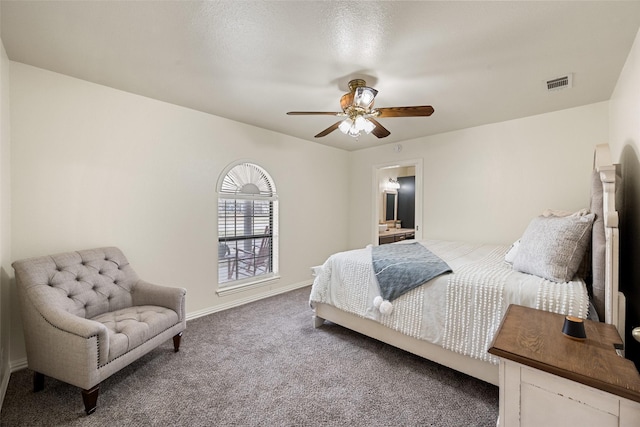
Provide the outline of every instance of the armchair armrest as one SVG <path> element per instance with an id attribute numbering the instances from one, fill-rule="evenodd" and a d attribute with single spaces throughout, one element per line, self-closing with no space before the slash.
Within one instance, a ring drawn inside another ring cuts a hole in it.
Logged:
<path id="1" fill-rule="evenodd" d="M 23 311 L 23 322 L 40 324 L 40 327 L 30 328 L 31 344 L 36 346 L 45 345 L 45 352 L 41 353 L 47 365 L 57 356 L 65 360 L 72 356 L 77 358 L 80 354 L 87 356 L 98 346 L 96 355 L 98 359 L 94 363 L 101 365 L 107 363 L 110 345 L 108 329 L 103 323 L 77 316 L 62 309 L 42 304 L 30 304 L 31 309 Z M 55 343 L 55 354 L 49 352 L 53 348 L 47 347 L 47 343 Z M 40 357 L 36 352 L 37 356 L 32 355 L 29 357 Z"/>
<path id="2" fill-rule="evenodd" d="M 133 302 L 134 305 L 152 305 L 164 307 L 174 310 L 178 315 L 181 321 L 185 321 L 185 301 L 186 289 L 173 287 L 168 287 L 152 284 L 143 280 L 139 280 L 136 284 L 132 292 Z"/>
<path id="3" fill-rule="evenodd" d="M 99 322 L 74 315 L 64 310 L 54 308 L 45 306 L 41 306 L 37 309 L 47 322 L 53 326 L 65 332 L 84 338 L 89 338 L 93 336 L 97 336 L 101 340 L 108 342 L 108 332 L 106 326 Z"/>

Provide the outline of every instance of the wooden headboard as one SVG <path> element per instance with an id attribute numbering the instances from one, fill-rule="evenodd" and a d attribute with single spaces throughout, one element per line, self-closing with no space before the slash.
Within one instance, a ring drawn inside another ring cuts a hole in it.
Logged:
<path id="1" fill-rule="evenodd" d="M 593 295 L 594 303 L 600 301 L 604 314 L 604 322 L 612 324 L 617 328 L 622 338 L 625 338 L 625 297 L 619 290 L 619 217 L 616 207 L 616 166 L 612 162 L 608 144 L 596 145 L 594 157 L 594 171 L 598 176 L 602 186 L 602 221 L 594 224 L 592 249 L 594 278 Z M 598 286 L 596 282 L 595 271 L 600 268 L 603 273 L 602 286 Z M 602 231 L 597 227 L 604 227 L 604 242 L 598 242 L 597 233 Z M 602 257 L 597 257 L 598 252 L 605 253 Z M 604 252 L 600 245 L 604 244 Z"/>

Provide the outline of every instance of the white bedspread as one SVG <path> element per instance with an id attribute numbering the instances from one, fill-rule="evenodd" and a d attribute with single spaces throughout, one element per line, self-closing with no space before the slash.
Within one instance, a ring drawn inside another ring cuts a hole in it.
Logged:
<path id="1" fill-rule="evenodd" d="M 556 283 L 531 275 L 516 272 L 503 260 L 508 247 L 432 240 L 419 242 L 450 265 L 454 272 L 436 278 L 394 300 L 392 313 L 383 316 L 373 305 L 373 300 L 380 292 L 373 272 L 370 247 L 331 255 L 317 273 L 310 296 L 311 306 L 316 302 L 326 303 L 347 312 L 376 321 L 390 328 L 415 338 L 422 339 L 468 356 L 496 363 L 497 359 L 486 352 L 509 304 L 517 304 L 554 312 L 585 318 L 587 314 L 589 301 L 584 281 L 578 280 L 566 283 Z"/>

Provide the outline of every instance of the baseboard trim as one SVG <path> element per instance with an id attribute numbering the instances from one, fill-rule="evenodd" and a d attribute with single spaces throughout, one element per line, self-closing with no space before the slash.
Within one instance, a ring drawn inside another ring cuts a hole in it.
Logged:
<path id="1" fill-rule="evenodd" d="M 10 361 L 9 366 L 9 370 L 5 372 L 5 374 L 0 384 L 0 411 L 2 407 L 10 379 L 12 373 L 27 368 L 27 357 L 14 361 Z"/>
<path id="2" fill-rule="evenodd" d="M 273 289 L 254 295 L 204 309 L 189 313 L 187 313 L 186 318 L 187 321 L 232 308 L 273 296 L 311 285 L 314 280 L 308 280 L 296 283 L 286 286 Z"/>
<path id="3" fill-rule="evenodd" d="M 8 386 L 10 377 L 11 376 L 11 372 L 6 372 L 2 379 L 2 381 L 0 384 L 0 410 L 1 410 L 4 400 Z"/>
<path id="4" fill-rule="evenodd" d="M 25 369 L 28 367 L 28 362 L 26 357 L 13 361 L 11 361 L 10 366 L 10 371 L 11 373 L 16 372 L 20 370 Z"/>

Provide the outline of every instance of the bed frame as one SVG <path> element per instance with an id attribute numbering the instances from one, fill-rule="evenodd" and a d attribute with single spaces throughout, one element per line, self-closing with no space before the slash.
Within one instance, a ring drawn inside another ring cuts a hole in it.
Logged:
<path id="1" fill-rule="evenodd" d="M 326 320 L 401 349 L 495 385 L 499 382 L 498 366 L 484 361 L 459 354 L 429 342 L 410 337 L 371 320 L 338 309 L 330 305 L 314 302 L 315 312 L 313 319 L 314 327 L 320 327 Z M 622 338 L 624 339 L 625 297 L 618 289 L 619 247 L 618 212 L 616 210 L 616 166 L 612 164 L 608 144 L 596 145 L 594 157 L 594 170 L 598 172 L 603 186 L 603 206 L 606 247 L 605 254 L 605 287 L 604 291 L 605 309 L 605 322 L 616 326 Z"/>
<path id="2" fill-rule="evenodd" d="M 616 167 L 612 162 L 608 144 L 596 145 L 594 160 L 594 169 L 599 173 L 603 188 L 603 215 L 605 230 L 606 247 L 605 262 L 605 322 L 616 326 L 622 339 L 625 340 L 625 296 L 619 290 L 619 217 L 616 207 Z"/>

